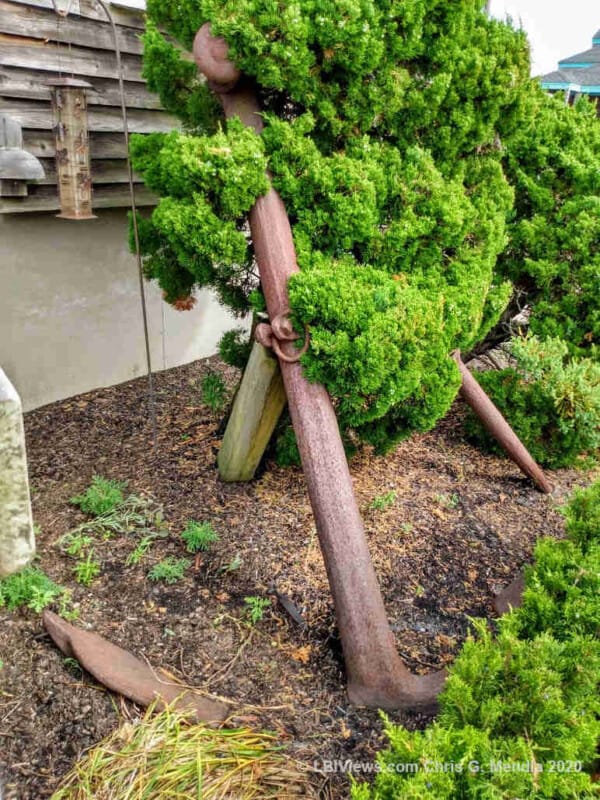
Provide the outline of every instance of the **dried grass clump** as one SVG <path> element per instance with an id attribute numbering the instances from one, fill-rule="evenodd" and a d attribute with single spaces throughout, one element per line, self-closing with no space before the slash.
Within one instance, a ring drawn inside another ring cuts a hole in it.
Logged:
<path id="1" fill-rule="evenodd" d="M 186 714 L 169 709 L 156 713 L 150 708 L 144 718 L 136 723 L 127 722 L 86 755 L 66 777 L 61 788 L 54 793 L 51 800 L 197 800 L 256 800 L 316 797 L 305 769 L 284 754 L 273 735 L 245 729 L 215 729 L 191 723 Z"/>

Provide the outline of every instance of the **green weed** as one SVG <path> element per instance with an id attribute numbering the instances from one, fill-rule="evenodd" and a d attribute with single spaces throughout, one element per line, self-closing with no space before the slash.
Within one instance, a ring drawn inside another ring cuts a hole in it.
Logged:
<path id="1" fill-rule="evenodd" d="M 201 385 L 201 399 L 203 404 L 206 405 L 214 412 L 220 411 L 224 408 L 226 400 L 226 388 L 222 377 L 216 371 L 210 371 L 202 378 Z"/>
<path id="2" fill-rule="evenodd" d="M 231 572 L 235 571 L 241 567 L 243 563 L 243 561 L 239 554 L 236 554 L 232 560 L 227 564 L 223 566 L 218 570 L 221 572 Z"/>
<path id="3" fill-rule="evenodd" d="M 459 505 L 460 501 L 460 497 L 458 493 L 455 492 L 450 495 L 443 493 L 437 494 L 435 498 L 437 503 L 446 507 L 446 508 L 453 509 Z"/>
<path id="4" fill-rule="evenodd" d="M 149 550 L 156 538 L 158 538 L 156 534 L 149 534 L 141 539 L 132 552 L 127 556 L 126 563 L 127 566 L 137 565 Z"/>
<path id="5" fill-rule="evenodd" d="M 245 607 L 245 615 L 253 626 L 262 620 L 265 612 L 271 605 L 270 600 L 257 596 L 248 596 L 244 598 Z"/>
<path id="6" fill-rule="evenodd" d="M 210 523 L 206 522 L 199 523 L 193 520 L 190 520 L 181 535 L 187 546 L 187 551 L 191 553 L 208 550 L 211 545 L 219 541 L 219 536 Z"/>
<path id="7" fill-rule="evenodd" d="M 177 559 L 173 557 L 168 557 L 154 566 L 148 573 L 148 578 L 153 581 L 162 581 L 169 584 L 176 584 L 183 576 L 186 569 L 190 566 L 191 562 L 187 559 Z"/>
<path id="8" fill-rule="evenodd" d="M 89 586 L 100 572 L 100 563 L 92 557 L 94 552 L 92 548 L 88 553 L 86 558 L 79 561 L 78 562 L 73 569 L 76 581 L 85 586 Z"/>
<path id="9" fill-rule="evenodd" d="M 82 494 L 75 496 L 70 499 L 71 504 L 79 506 L 82 511 L 93 516 L 98 516 L 103 515 L 115 510 L 123 501 L 123 492 L 124 484 L 113 480 L 106 479 L 95 474 L 90 485 Z"/>
<path id="10" fill-rule="evenodd" d="M 92 544 L 92 538 L 83 534 L 81 531 L 75 531 L 64 534 L 59 540 L 59 545 L 64 552 L 73 557 L 77 558 L 81 556 L 84 550 Z"/>
<path id="11" fill-rule="evenodd" d="M 61 586 L 52 581 L 45 573 L 36 567 L 29 566 L 17 573 L 0 580 L 0 608 L 5 607 L 9 610 L 14 610 L 23 606 L 39 613 L 53 602 L 64 594 L 66 590 Z"/>
<path id="12" fill-rule="evenodd" d="M 383 510 L 385 509 L 394 503 L 397 496 L 397 491 L 393 490 L 383 494 L 375 497 L 370 504 L 370 508 L 373 510 Z"/>

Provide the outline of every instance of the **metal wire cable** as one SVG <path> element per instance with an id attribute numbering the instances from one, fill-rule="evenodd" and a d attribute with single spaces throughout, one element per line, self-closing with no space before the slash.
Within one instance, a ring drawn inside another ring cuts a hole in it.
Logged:
<path id="1" fill-rule="evenodd" d="M 118 40 L 118 32 L 116 24 L 108 7 L 104 0 L 94 0 L 102 9 L 111 27 L 117 64 L 117 68 L 123 124 L 131 208 L 132 212 L 132 222 L 137 262 L 143 324 L 147 367 L 149 406 L 154 448 L 157 448 L 157 431 L 156 400 L 153 380 L 147 308 L 137 215 L 137 211 L 133 173 L 129 151 L 129 137 L 127 108 L 125 96 L 123 72 L 121 52 Z M 70 0 L 64 12 L 58 8 L 56 0 L 51 0 L 55 11 L 60 17 L 67 17 L 74 0 Z"/>

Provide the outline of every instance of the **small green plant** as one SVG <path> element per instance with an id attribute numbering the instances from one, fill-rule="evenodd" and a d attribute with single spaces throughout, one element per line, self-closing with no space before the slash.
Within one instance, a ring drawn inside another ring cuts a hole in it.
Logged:
<path id="1" fill-rule="evenodd" d="M 92 541 L 91 537 L 87 536 L 82 532 L 77 530 L 64 534 L 59 540 L 59 545 L 64 552 L 73 557 L 78 558 L 82 555 L 83 551 L 91 545 Z"/>
<path id="2" fill-rule="evenodd" d="M 244 598 L 245 608 L 245 615 L 253 626 L 263 619 L 265 611 L 271 604 L 268 599 L 257 596 L 248 596 Z"/>
<path id="3" fill-rule="evenodd" d="M 168 557 L 154 566 L 148 573 L 148 578 L 153 581 L 162 581 L 169 584 L 175 584 L 183 577 L 185 570 L 189 567 L 191 562 L 187 559 L 177 559 L 174 557 Z"/>
<path id="4" fill-rule="evenodd" d="M 376 496 L 371 502 L 370 507 L 373 510 L 383 510 L 392 505 L 395 501 L 397 494 L 396 490 L 392 490 L 384 494 Z"/>
<path id="5" fill-rule="evenodd" d="M 208 406 L 214 413 L 222 410 L 225 404 L 226 398 L 226 388 L 223 380 L 219 373 L 211 370 L 202 378 L 201 385 L 201 395 L 202 403 Z"/>
<path id="6" fill-rule="evenodd" d="M 87 520 L 63 536 L 62 540 L 68 541 L 81 535 L 100 536 L 104 539 L 109 539 L 116 535 L 131 534 L 142 534 L 150 530 L 158 536 L 166 531 L 162 509 L 158 508 L 152 499 L 131 494 L 127 497 L 117 506 L 111 510 Z"/>
<path id="7" fill-rule="evenodd" d="M 211 545 L 219 541 L 219 535 L 208 521 L 200 523 L 193 520 L 189 520 L 185 529 L 181 534 L 182 538 L 186 544 L 187 551 L 191 553 L 208 550 Z"/>
<path id="8" fill-rule="evenodd" d="M 58 614 L 65 619 L 69 621 L 76 620 L 79 616 L 79 609 L 74 607 L 72 603 L 72 591 L 69 589 L 65 589 L 58 599 Z"/>
<path id="9" fill-rule="evenodd" d="M 242 565 L 243 561 L 239 554 L 236 554 L 232 560 L 227 564 L 219 568 L 219 572 L 233 572 L 239 569 Z"/>
<path id="10" fill-rule="evenodd" d="M 80 675 L 82 672 L 82 668 L 77 659 L 71 657 L 67 657 L 63 659 L 63 663 L 65 667 L 76 675 Z"/>
<path id="11" fill-rule="evenodd" d="M 460 496 L 455 492 L 450 495 L 443 493 L 436 495 L 436 502 L 439 504 L 451 509 L 453 509 L 457 507 L 460 501 Z"/>
<path id="12" fill-rule="evenodd" d="M 93 549 L 88 552 L 86 559 L 80 559 L 73 569 L 76 581 L 85 586 L 89 586 L 100 572 L 100 563 L 92 557 L 94 553 Z"/>
<path id="13" fill-rule="evenodd" d="M 64 594 L 66 590 L 61 586 L 57 584 L 38 568 L 29 566 L 17 573 L 0 580 L 0 608 L 5 607 L 9 610 L 14 610 L 23 606 L 33 610 L 38 613 Z"/>
<path id="14" fill-rule="evenodd" d="M 124 484 L 113 480 L 106 479 L 95 474 L 91 484 L 85 492 L 71 498 L 70 503 L 79 506 L 82 511 L 93 516 L 100 516 L 115 510 L 124 500 L 123 492 Z"/>
<path id="15" fill-rule="evenodd" d="M 400 527 L 403 533 L 408 533 L 412 532 L 413 528 L 413 527 L 412 523 L 408 522 L 403 522 Z"/>
<path id="16" fill-rule="evenodd" d="M 126 565 L 129 566 L 137 565 L 147 553 L 151 547 L 157 536 L 152 534 L 149 534 L 141 539 L 136 546 L 127 557 L 126 561 Z"/>

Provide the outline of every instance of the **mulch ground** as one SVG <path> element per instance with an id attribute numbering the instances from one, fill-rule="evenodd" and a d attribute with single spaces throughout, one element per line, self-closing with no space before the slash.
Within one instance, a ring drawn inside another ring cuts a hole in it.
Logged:
<path id="1" fill-rule="evenodd" d="M 349 706 L 344 690 L 344 672 L 327 581 L 302 473 L 296 468 L 283 469 L 268 460 L 259 478 L 248 484 L 221 483 L 216 466 L 222 417 L 201 404 L 200 382 L 207 369 L 219 369 L 232 390 L 239 375 L 212 358 L 156 375 L 158 446 L 153 449 L 145 379 L 89 393 L 28 413 L 25 421 L 40 567 L 57 582 L 72 589 L 80 625 L 89 627 L 155 665 L 161 665 L 187 683 L 225 697 L 247 725 L 277 731 L 292 756 L 312 767 L 330 759 L 369 761 L 384 740 L 378 712 Z M 558 508 L 576 485 L 587 485 L 593 476 L 570 469 L 552 473 L 553 495 L 539 494 L 509 461 L 481 454 L 464 441 L 461 424 L 464 410 L 459 403 L 433 432 L 411 437 L 385 458 L 364 451 L 352 460 L 351 469 L 375 565 L 400 653 L 413 671 L 426 672 L 451 663 L 469 629 L 469 617 L 492 616 L 491 598 L 530 557 L 538 536 L 561 536 L 565 526 Z M 139 710 L 104 690 L 60 655 L 33 612 L 0 610 L 0 773 L 5 800 L 43 800 L 51 795 L 64 775 L 83 752 Z M 96 543 L 95 554 L 103 565 L 99 577 L 87 588 L 74 582 L 73 562 L 56 544 L 61 536 L 85 518 L 68 500 L 88 486 L 94 473 L 126 482 L 130 492 L 149 495 L 162 507 L 169 531 L 135 567 L 125 564 L 134 544 L 126 535 Z M 149 581 L 148 570 L 166 556 L 186 556 L 180 534 L 189 519 L 211 522 L 221 539 L 173 586 Z M 315 783 L 324 798 L 348 798 L 348 776 L 314 773 Z M 252 628 L 244 620 L 245 596 L 272 598 L 264 619 Z M 290 597 L 307 624 L 300 627 L 276 600 L 275 590 Z M 411 728 L 425 726 L 426 716 L 398 712 L 391 717 Z"/>

